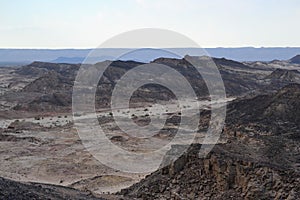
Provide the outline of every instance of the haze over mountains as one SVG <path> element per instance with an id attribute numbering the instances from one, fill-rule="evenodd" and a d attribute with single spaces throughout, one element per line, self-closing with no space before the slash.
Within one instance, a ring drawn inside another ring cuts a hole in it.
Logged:
<path id="1" fill-rule="evenodd" d="M 93 49 L 0 49 L 0 65 L 5 66 L 9 66 L 13 64 L 20 64 L 18 65 L 28 64 L 34 61 L 52 62 L 59 63 L 81 63 L 85 58 Z M 288 48 L 262 48 L 245 47 L 241 48 L 205 48 L 209 56 L 219 58 L 223 57 L 238 61 L 271 61 L 276 59 L 281 60 L 286 60 L 300 54 L 300 48 L 296 47 Z M 156 58 L 160 57 L 179 58 L 171 52 L 175 52 L 179 53 L 179 57 L 183 57 L 187 54 L 193 56 L 195 55 L 200 56 L 202 51 L 201 49 L 193 48 L 179 48 L 175 49 L 170 48 L 168 49 L 158 50 L 146 49 L 147 53 L 138 54 L 138 53 L 123 56 L 120 60 L 132 60 L 142 62 L 149 62 Z M 135 49 L 114 48 L 97 49 L 101 56 L 97 56 L 97 58 L 90 58 L 89 62 L 94 63 L 106 60 L 113 60 L 118 59 L 118 56 Z"/>

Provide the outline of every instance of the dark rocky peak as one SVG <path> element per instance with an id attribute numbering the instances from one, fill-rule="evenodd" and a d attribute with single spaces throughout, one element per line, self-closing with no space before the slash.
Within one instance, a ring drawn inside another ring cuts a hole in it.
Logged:
<path id="1" fill-rule="evenodd" d="M 300 72 L 297 70 L 280 69 L 278 68 L 269 75 L 264 78 L 267 79 L 274 79 L 283 81 L 294 82 L 300 82 Z"/>
<path id="2" fill-rule="evenodd" d="M 187 60 L 183 58 L 184 59 L 170 58 L 158 58 L 154 60 L 151 62 L 156 63 L 166 65 L 168 66 L 178 68 L 176 67 L 187 68 L 191 66 L 191 65 Z"/>
<path id="3" fill-rule="evenodd" d="M 43 75 L 32 82 L 23 88 L 22 92 L 31 92 L 46 93 L 50 93 L 54 91 L 61 91 L 70 90 L 72 86 L 73 82 L 69 79 L 65 77 L 54 71 L 48 71 L 43 74 Z"/>
<path id="4" fill-rule="evenodd" d="M 296 64 L 300 64 L 300 55 L 296 55 L 296 56 L 290 59 L 290 63 Z"/>
<path id="5" fill-rule="evenodd" d="M 250 67 L 240 62 L 234 61 L 235 60 L 231 60 L 224 58 L 213 58 L 213 61 L 218 65 L 220 65 L 224 67 L 228 66 L 232 68 L 245 70 L 246 69 Z"/>
<path id="6" fill-rule="evenodd" d="M 115 67 L 122 68 L 128 70 L 139 65 L 146 64 L 141 62 L 132 61 L 128 60 L 130 61 L 115 60 L 117 61 L 113 61 L 110 65 L 111 67 Z"/>
<path id="7" fill-rule="evenodd" d="M 212 61 L 216 64 L 218 68 L 225 69 L 229 68 L 234 69 L 242 69 L 240 70 L 250 69 L 250 67 L 240 62 L 235 61 L 224 58 L 216 58 L 205 56 L 200 56 L 199 59 L 204 62 L 211 61 Z M 169 58 L 159 58 L 154 60 L 153 62 L 163 64 L 170 66 L 176 67 L 180 66 L 182 68 L 189 68 L 191 65 L 192 64 L 188 62 L 187 56 L 186 55 L 183 59 Z"/>
<path id="8" fill-rule="evenodd" d="M 96 67 L 94 68 L 103 67 L 107 67 L 107 70 L 113 69 L 116 70 L 121 70 L 126 71 L 131 69 L 135 67 L 140 65 L 145 64 L 145 63 L 133 61 L 129 60 L 130 61 L 117 60 L 113 61 L 107 60 L 102 62 L 98 62 L 92 66 Z M 88 66 L 89 68 L 89 65 L 85 65 Z"/>
<path id="9" fill-rule="evenodd" d="M 61 74 L 61 75 L 66 76 L 73 74 L 79 69 L 80 65 L 81 64 L 71 64 L 59 63 L 39 62 L 38 63 L 37 61 L 25 66 L 24 66 L 17 70 L 16 69 L 16 73 L 25 75 L 40 76 L 50 71 L 54 71 Z"/>

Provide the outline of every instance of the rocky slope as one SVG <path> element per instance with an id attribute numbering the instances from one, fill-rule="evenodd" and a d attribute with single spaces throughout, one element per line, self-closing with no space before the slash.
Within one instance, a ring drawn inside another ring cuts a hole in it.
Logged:
<path id="1" fill-rule="evenodd" d="M 198 154 L 201 144 L 193 144 L 188 151 L 169 166 L 161 169 L 151 174 L 139 183 L 121 191 L 122 195 L 144 199 L 250 199 L 300 199 L 300 167 L 299 163 L 300 159 L 299 134 L 300 136 L 299 118 L 300 114 L 299 107 L 299 103 L 300 85 L 294 84 L 285 87 L 274 94 L 259 96 L 251 99 L 237 100 L 228 106 L 228 113 L 225 126 L 222 137 L 227 139 L 227 143 L 216 145 L 206 158 L 200 158 Z M 172 147 L 166 158 L 171 157 L 180 146 L 177 145 Z"/>
<path id="2" fill-rule="evenodd" d="M 268 87 L 269 88 L 265 88 L 270 90 L 272 87 L 274 90 L 278 90 L 278 88 L 280 88 L 290 83 L 300 83 L 300 72 L 297 70 L 292 70 L 282 69 L 278 68 L 269 75 L 264 78 L 264 80 L 267 84 L 268 83 L 266 87 Z"/>
<path id="3" fill-rule="evenodd" d="M 0 177 L 0 200 L 31 200 L 36 199 L 36 200 L 40 199 L 63 200 L 71 199 L 78 200 L 100 200 L 103 198 L 98 198 L 89 193 L 80 191 L 70 188 L 59 186 L 49 185 L 45 184 L 31 183 L 22 183 L 6 179 Z"/>
<path id="4" fill-rule="evenodd" d="M 153 173 L 140 182 L 127 189 L 122 190 L 120 193 L 126 196 L 134 197 L 144 199 L 232 199 L 295 199 L 300 198 L 299 188 L 300 178 L 299 174 L 291 169 L 251 159 L 232 151 L 231 148 L 238 144 L 222 145 L 217 145 L 207 158 L 199 158 L 198 154 L 201 146 L 196 144 L 191 146 L 188 152 L 171 165 Z"/>
<path id="5" fill-rule="evenodd" d="M 290 59 L 290 62 L 294 64 L 300 64 L 300 55 L 298 55 Z"/>
<path id="6" fill-rule="evenodd" d="M 238 100 L 228 106 L 226 122 L 232 125 L 242 124 L 243 126 L 254 124 L 259 124 L 261 129 L 264 126 L 268 128 L 262 129 L 262 131 L 269 128 L 271 133 L 292 133 L 296 136 L 300 130 L 300 117 L 299 119 L 300 113 L 300 84 L 292 84 L 284 87 L 276 93 L 267 95 L 260 95 L 256 97 L 250 99 L 246 99 Z"/>

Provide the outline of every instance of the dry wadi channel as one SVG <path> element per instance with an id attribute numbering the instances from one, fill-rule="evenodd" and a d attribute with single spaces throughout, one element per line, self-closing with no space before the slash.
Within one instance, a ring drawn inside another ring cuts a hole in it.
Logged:
<path id="1" fill-rule="evenodd" d="M 116 192 L 141 180 L 147 174 L 139 174 L 127 173 L 112 169 L 104 165 L 96 159 L 84 148 L 75 128 L 73 121 L 73 116 L 69 114 L 59 114 L 59 115 L 31 117 L 16 119 L 6 119 L 0 120 L 2 131 L 0 141 L 1 141 L 0 158 L 0 176 L 19 181 L 47 183 L 68 186 L 83 190 L 89 190 L 98 193 L 109 193 Z M 146 115 L 150 117 L 159 115 L 161 120 L 165 120 L 167 115 L 181 111 L 175 101 L 167 104 L 156 104 L 146 107 L 130 108 L 129 110 L 121 108 L 114 112 L 123 117 L 128 117 L 133 116 L 142 117 Z M 124 145 L 130 150 L 141 147 L 148 149 L 159 148 L 165 139 L 163 137 L 145 141 L 138 140 L 126 141 L 122 144 L 118 140 L 116 144 Z M 206 101 L 187 100 L 181 104 L 183 109 L 196 109 L 200 108 L 204 109 L 210 106 L 212 102 Z M 116 125 L 110 121 L 106 123 L 100 124 L 102 128 L 107 131 L 107 136 L 111 138 L 115 136 L 122 136 L 121 132 L 115 128 Z M 104 120 L 111 117 L 111 111 L 99 110 L 97 117 Z M 80 119 L 87 119 L 94 115 L 87 113 L 77 114 Z M 223 105 L 226 101 L 230 101 L 233 99 L 225 99 L 225 100 L 213 103 Z"/>

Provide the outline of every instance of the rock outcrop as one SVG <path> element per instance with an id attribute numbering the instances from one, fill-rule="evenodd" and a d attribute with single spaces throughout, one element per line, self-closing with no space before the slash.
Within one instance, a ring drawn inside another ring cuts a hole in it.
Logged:
<path id="1" fill-rule="evenodd" d="M 170 166 L 163 168 L 153 173 L 140 182 L 127 189 L 123 190 L 119 193 L 130 197 L 146 199 L 221 199 L 292 199 L 300 199 L 300 178 L 299 174 L 291 169 L 262 162 L 238 155 L 229 151 L 231 149 L 225 145 L 217 145 L 209 155 L 205 158 L 199 158 L 199 150 L 201 145 L 194 145 L 190 146 L 189 150 Z"/>

